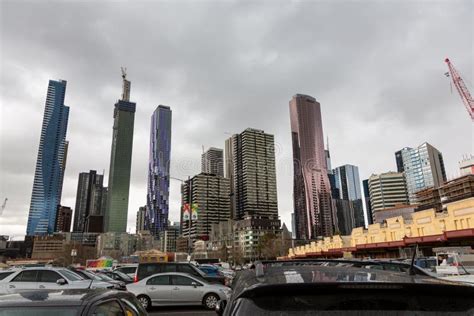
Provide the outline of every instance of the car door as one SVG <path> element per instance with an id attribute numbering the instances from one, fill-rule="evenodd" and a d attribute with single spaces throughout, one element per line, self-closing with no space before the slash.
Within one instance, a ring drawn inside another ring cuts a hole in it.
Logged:
<path id="1" fill-rule="evenodd" d="M 170 281 L 169 275 L 159 275 L 161 276 L 150 277 L 146 282 L 146 290 L 147 294 L 150 298 L 152 300 L 152 304 L 161 305 L 165 305 L 170 303 L 172 292 L 172 288 Z"/>
<path id="2" fill-rule="evenodd" d="M 62 279 L 66 280 L 61 275 L 54 271 L 48 270 L 39 270 L 37 280 L 38 278 L 38 289 L 42 290 L 43 289 L 64 289 L 68 287 L 68 284 L 61 285 L 57 284 L 57 280 Z"/>
<path id="3" fill-rule="evenodd" d="M 37 290 L 37 276 L 38 270 L 25 270 L 21 272 L 10 281 L 8 283 L 6 286 L 7 293 L 16 293 L 17 291 L 28 290 Z"/>
<path id="4" fill-rule="evenodd" d="M 173 285 L 171 297 L 173 304 L 201 304 L 203 296 L 203 287 L 201 283 L 190 278 L 186 276 L 178 275 L 171 275 L 172 286 Z M 192 284 L 196 282 L 196 286 Z"/>

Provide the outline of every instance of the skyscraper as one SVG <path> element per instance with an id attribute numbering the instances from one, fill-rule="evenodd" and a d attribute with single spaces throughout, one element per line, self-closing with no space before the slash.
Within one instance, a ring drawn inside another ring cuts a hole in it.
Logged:
<path id="1" fill-rule="evenodd" d="M 72 210 L 70 207 L 64 206 L 59 205 L 58 207 L 56 220 L 55 225 L 55 232 L 70 232 L 72 215 Z"/>
<path id="2" fill-rule="evenodd" d="M 230 188 L 230 183 L 229 179 L 210 174 L 201 173 L 184 182 L 182 186 L 182 199 L 181 220 L 181 230 L 183 235 L 187 237 L 189 230 L 189 220 L 184 219 L 184 208 L 185 204 L 193 204 L 197 209 L 197 213 L 198 219 L 191 222 L 191 238 L 196 239 L 203 239 L 207 240 L 211 232 L 212 224 L 216 224 L 222 221 L 226 221 L 230 219 L 230 202 L 229 198 Z M 192 188 L 192 194 L 189 192 Z"/>
<path id="3" fill-rule="evenodd" d="M 90 216 L 102 216 L 104 215 L 102 207 L 103 191 L 103 175 L 98 175 L 96 170 L 91 170 L 88 172 L 83 172 L 79 174 L 74 217 L 73 232 L 84 232 L 89 231 L 87 223 Z"/>
<path id="4" fill-rule="evenodd" d="M 136 104 L 129 101 L 130 95 L 130 81 L 126 80 L 126 73 L 122 71 L 123 84 L 122 95 L 122 99 L 115 104 L 114 115 L 113 136 L 112 141 L 110 167 L 108 183 L 107 206 L 104 220 L 105 232 L 125 232 L 127 225 L 128 205 L 130 182 L 132 152 L 133 142 L 134 120 Z"/>
<path id="5" fill-rule="evenodd" d="M 237 220 L 243 219 L 245 215 L 252 215 L 269 218 L 278 218 L 278 208 L 276 182 L 275 157 L 274 144 L 274 136 L 261 130 L 249 128 L 239 134 L 235 134 L 226 142 L 226 161 L 230 157 L 231 161 L 228 165 L 227 175 L 231 180 L 231 184 L 232 188 L 230 192 L 233 218 Z"/>
<path id="6" fill-rule="evenodd" d="M 361 189 L 360 184 L 359 171 L 357 166 L 351 165 L 346 164 L 346 165 L 341 166 L 334 169 L 335 179 L 335 184 L 338 189 L 339 196 L 333 196 L 333 198 L 338 199 L 348 200 L 352 202 L 354 221 L 354 227 L 360 227 L 365 226 L 363 207 Z"/>
<path id="7" fill-rule="evenodd" d="M 145 224 L 146 210 L 146 206 L 142 206 L 144 207 L 139 207 L 139 209 L 136 216 L 136 232 L 137 234 L 141 231 L 145 230 Z"/>
<path id="8" fill-rule="evenodd" d="M 65 106 L 64 102 L 67 82 L 63 80 L 56 81 L 50 80 L 48 87 L 37 159 L 30 207 L 27 226 L 27 235 L 41 235 L 54 233 L 57 209 L 61 201 L 62 186 L 66 157 L 65 153 L 67 125 L 68 125 L 69 107 Z"/>
<path id="9" fill-rule="evenodd" d="M 375 213 L 379 211 L 397 206 L 403 204 L 408 204 L 408 195 L 406 185 L 405 177 L 403 173 L 391 172 L 379 174 L 374 174 L 369 177 L 368 183 L 373 219 L 375 219 Z"/>
<path id="10" fill-rule="evenodd" d="M 331 196 L 331 187 L 329 182 L 324 142 L 320 104 L 311 96 L 296 94 L 289 103 L 293 150 L 294 172 L 294 188 L 293 192 L 297 239 L 313 239 L 319 236 L 332 236 L 335 221 Z"/>
<path id="11" fill-rule="evenodd" d="M 368 225 L 373 224 L 373 216 L 370 198 L 368 179 L 364 180 L 363 181 L 363 188 L 365 204 L 365 208 L 367 219 L 367 223 Z"/>
<path id="12" fill-rule="evenodd" d="M 147 195 L 147 210 L 145 220 L 145 229 L 149 230 L 152 235 L 159 238 L 159 232 L 167 229 L 168 223 L 169 206 L 170 164 L 171 142 L 171 132 L 172 112 L 169 106 L 159 105 L 155 110 L 151 118 L 149 159 L 148 170 Z"/>
<path id="13" fill-rule="evenodd" d="M 224 177 L 224 171 L 223 150 L 221 149 L 212 147 L 202 154 L 201 161 L 201 172 L 211 174 L 213 174 L 217 176 Z"/>
<path id="14" fill-rule="evenodd" d="M 410 204 L 415 204 L 417 201 L 415 192 L 431 187 L 439 187 L 447 180 L 442 153 L 431 145 L 425 142 L 416 148 L 412 148 L 406 147 L 395 153 L 398 172 L 404 172 L 405 174 Z"/>

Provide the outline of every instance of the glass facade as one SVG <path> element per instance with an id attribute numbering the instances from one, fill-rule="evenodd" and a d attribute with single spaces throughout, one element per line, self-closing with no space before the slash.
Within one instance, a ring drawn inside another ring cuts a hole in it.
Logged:
<path id="1" fill-rule="evenodd" d="M 170 168 L 171 138 L 171 132 L 172 112 L 168 106 L 159 105 L 151 117 L 149 161 L 147 191 L 147 199 L 145 223 L 145 229 L 149 230 L 153 236 L 159 237 L 159 233 L 166 230 L 168 226 L 169 202 Z"/>
<path id="2" fill-rule="evenodd" d="M 311 96 L 296 94 L 289 103 L 291 126 L 294 169 L 294 188 L 293 192 L 296 233 L 296 239 L 313 239 L 319 236 L 331 236 L 334 231 L 335 217 L 331 195 L 331 188 L 328 176 L 327 158 L 324 146 L 324 142 L 320 104 Z"/>
<path id="3" fill-rule="evenodd" d="M 410 204 L 415 204 L 417 201 L 415 193 L 423 189 L 431 187 L 437 187 L 446 181 L 446 177 L 442 155 L 439 151 L 428 143 L 425 143 L 416 148 L 411 148 L 407 147 L 395 153 L 397 164 L 399 164 L 400 158 L 403 164 L 403 170 L 405 174 Z"/>
<path id="4" fill-rule="evenodd" d="M 128 207 L 130 183 L 132 152 L 134 128 L 134 120 L 136 104 L 128 101 L 129 90 L 125 90 L 122 97 L 128 100 L 120 100 L 115 104 L 114 115 L 113 135 L 112 142 L 110 168 L 108 183 L 107 204 L 104 220 L 104 232 L 126 232 L 127 225 Z M 124 79 L 124 89 L 130 88 L 130 82 Z"/>
<path id="5" fill-rule="evenodd" d="M 62 80 L 56 81 L 50 80 L 49 82 L 37 159 L 30 207 L 29 212 L 27 228 L 27 235 L 44 235 L 54 233 L 57 209 L 60 204 L 62 189 L 62 180 L 64 176 L 66 136 L 69 112 L 69 107 L 64 105 L 64 101 L 67 82 Z"/>

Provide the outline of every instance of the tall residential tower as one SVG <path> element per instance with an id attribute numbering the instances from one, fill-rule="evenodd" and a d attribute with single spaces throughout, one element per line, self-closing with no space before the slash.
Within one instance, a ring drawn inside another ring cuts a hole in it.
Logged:
<path id="1" fill-rule="evenodd" d="M 136 104 L 130 101 L 130 81 L 126 80 L 126 72 L 122 69 L 123 86 L 122 93 L 122 99 L 115 103 L 113 133 L 108 184 L 107 205 L 104 223 L 104 228 L 105 232 L 126 232 L 127 222 L 130 181 L 133 140 L 134 120 Z"/>
<path id="2" fill-rule="evenodd" d="M 56 215 L 59 204 L 60 205 L 66 157 L 66 136 L 69 113 L 69 107 L 65 106 L 64 102 L 67 82 L 62 80 L 56 81 L 50 80 L 48 87 L 37 159 L 30 207 L 29 211 L 27 227 L 27 235 L 40 235 L 53 234 L 55 227 Z"/>
<path id="3" fill-rule="evenodd" d="M 145 222 L 145 229 L 149 230 L 151 234 L 158 238 L 160 232 L 166 230 L 168 226 L 169 202 L 170 168 L 171 138 L 171 132 L 172 112 L 169 106 L 159 105 L 154 112 L 151 118 L 149 160 L 148 169 L 147 198 Z"/>
<path id="4" fill-rule="evenodd" d="M 278 212 L 274 142 L 274 136 L 257 129 L 248 128 L 240 134 L 236 134 L 227 140 L 226 145 L 226 160 L 231 160 L 227 165 L 227 176 L 231 182 L 231 213 L 234 220 L 242 220 L 246 215 L 270 218 L 278 218 Z"/>
<path id="5" fill-rule="evenodd" d="M 331 236 L 334 231 L 334 222 L 333 205 L 331 197 L 331 188 L 328 176 L 327 163 L 325 151 L 320 104 L 311 96 L 296 94 L 289 103 L 291 124 L 294 168 L 294 188 L 293 192 L 296 233 L 296 239 L 313 239 L 320 236 Z"/>
<path id="6" fill-rule="evenodd" d="M 223 150 L 218 148 L 211 147 L 207 151 L 202 154 L 201 159 L 201 173 L 213 174 L 217 176 L 224 177 L 224 169 Z"/>

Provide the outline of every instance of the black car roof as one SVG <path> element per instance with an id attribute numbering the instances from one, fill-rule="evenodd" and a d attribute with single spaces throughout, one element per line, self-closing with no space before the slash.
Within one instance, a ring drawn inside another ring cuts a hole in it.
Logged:
<path id="1" fill-rule="evenodd" d="M 5 307 L 28 306 L 79 306 L 87 304 L 90 300 L 99 300 L 111 297 L 132 295 L 126 292 L 104 289 L 70 289 L 68 290 L 41 290 L 43 291 L 35 290 L 32 291 L 28 290 L 13 294 L 0 295 L 0 308 Z"/>
<path id="2" fill-rule="evenodd" d="M 304 261 L 266 261 L 256 264 L 254 269 L 242 271 L 235 281 L 234 286 L 234 293 L 237 295 L 250 289 L 254 289 L 258 287 L 267 287 L 293 284 L 291 285 L 326 284 L 337 284 L 341 283 L 350 284 L 413 284 L 436 285 L 464 286 L 458 283 L 442 280 L 426 275 L 411 275 L 407 272 L 399 271 L 373 269 L 367 268 L 373 266 L 393 264 L 392 265 L 406 268 L 410 265 L 390 262 L 354 261 L 346 260 L 319 260 L 315 261 L 308 260 Z M 325 263 L 330 264 L 325 267 Z"/>

